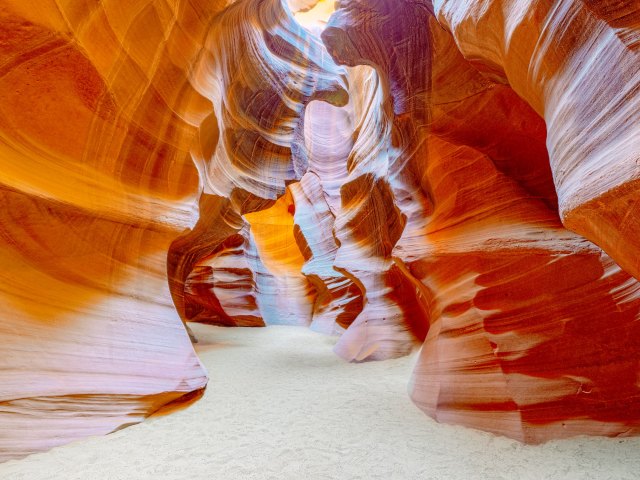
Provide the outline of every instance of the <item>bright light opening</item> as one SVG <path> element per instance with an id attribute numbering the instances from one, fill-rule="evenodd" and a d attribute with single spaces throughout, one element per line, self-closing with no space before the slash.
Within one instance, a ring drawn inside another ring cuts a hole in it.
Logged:
<path id="1" fill-rule="evenodd" d="M 289 4 L 292 11 L 297 22 L 305 28 L 312 30 L 318 29 L 323 30 L 327 24 L 329 17 L 335 12 L 335 0 L 320 0 L 316 1 L 294 0 L 289 0 Z"/>

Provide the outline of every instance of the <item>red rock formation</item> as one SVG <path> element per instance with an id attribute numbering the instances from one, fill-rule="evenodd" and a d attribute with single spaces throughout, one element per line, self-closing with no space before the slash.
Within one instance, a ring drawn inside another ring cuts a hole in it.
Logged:
<path id="1" fill-rule="evenodd" d="M 227 7 L 227 1 L 178 2 L 171 5 L 153 0 L 130 3 L 108 0 L 61 4 L 45 3 L 34 9 L 17 1 L 7 0 L 0 11 L 0 111 L 0 191 L 6 207 L 0 221 L 0 251 L 4 275 L 1 287 L 3 363 L 0 458 L 21 456 L 87 435 L 104 433 L 140 420 L 164 404 L 206 386 L 206 377 L 180 320 L 195 319 L 232 324 L 261 324 L 265 314 L 259 311 L 262 276 L 252 261 L 257 247 L 242 215 L 268 206 L 285 192 L 286 183 L 302 177 L 308 161 L 303 141 L 305 104 L 315 99 L 341 104 L 347 102 L 340 71 L 327 55 L 321 42 L 297 25 L 288 9 L 278 0 L 246 0 Z M 240 270 L 228 270 L 229 258 L 245 260 Z M 309 285 L 298 267 L 297 279 Z M 295 244 L 291 219 L 290 238 Z"/>
<path id="2" fill-rule="evenodd" d="M 425 342 L 410 386 L 416 404 L 438 420 L 478 427 L 532 443 L 581 433 L 615 435 L 635 433 L 640 423 L 639 359 L 639 225 L 635 207 L 640 157 L 640 9 L 636 2 L 591 1 L 339 0 L 333 15 L 328 0 L 140 1 L 41 2 L 37 10 L 16 0 L 5 0 L 0 17 L 0 191 L 5 207 L 0 217 L 2 384 L 0 423 L 0 459 L 15 457 L 139 421 L 161 405 L 203 388 L 206 380 L 181 320 L 236 326 L 293 323 L 340 336 L 335 352 L 352 362 L 401 356 Z"/>
<path id="3" fill-rule="evenodd" d="M 460 1 L 436 0 L 434 4 L 439 21 L 451 31 L 461 52 L 479 69 L 500 82 L 507 83 L 544 118 L 548 129 L 547 146 L 556 189 L 558 193 L 560 216 L 565 226 L 598 244 L 631 274 L 640 279 L 640 226 L 636 204 L 638 197 L 640 122 L 640 104 L 638 56 L 640 52 L 640 5 L 635 1 L 562 1 L 558 2 L 510 1 Z"/>
<path id="4" fill-rule="evenodd" d="M 431 327 L 415 371 L 410 393 L 418 405 L 437 420 L 477 427 L 534 443 L 548 439 L 586 433 L 615 435 L 636 432 L 639 420 L 640 391 L 634 379 L 638 369 L 640 285 L 594 245 L 564 229 L 543 203 L 530 197 L 512 180 L 497 172 L 489 158 L 470 148 L 432 139 L 430 145 L 428 176 L 439 185 L 433 191 L 436 208 L 427 228 L 427 242 L 419 259 L 407 262 L 409 270 L 432 292 Z M 467 189 L 466 195 L 452 198 L 452 192 Z M 455 211 L 465 212 L 465 219 L 455 215 Z M 479 185 L 473 178 L 483 178 Z"/>
<path id="5" fill-rule="evenodd" d="M 238 233 L 229 237 L 221 243 L 214 253 L 198 262 L 189 275 L 185 284 L 185 296 L 187 300 L 186 318 L 190 321 L 229 326 L 261 326 L 265 325 L 258 307 L 255 276 L 246 253 L 250 248 L 247 228 Z"/>
<path id="6" fill-rule="evenodd" d="M 0 459 L 19 457 L 88 435 L 103 434 L 140 420 L 164 404 L 205 387 L 206 377 L 168 294 L 165 255 L 173 239 L 196 221 L 197 172 L 188 154 L 190 139 L 207 103 L 190 88 L 184 73 L 201 45 L 197 41 L 204 29 L 197 17 L 217 11 L 215 6 L 171 12 L 165 3 L 123 4 L 107 1 L 58 5 L 41 3 L 37 9 L 17 1 L 5 1 L 0 9 L 0 194 L 3 206 L 0 218 L 0 249 L 1 359 Z M 186 24 L 190 24 L 193 37 L 184 36 Z"/>
<path id="7" fill-rule="evenodd" d="M 640 421 L 637 411 L 640 392 L 635 380 L 640 343 L 637 329 L 639 284 L 593 244 L 561 227 L 545 146 L 545 124 L 509 87 L 489 81 L 461 57 L 448 33 L 438 26 L 425 2 L 403 2 L 404 14 L 400 17 L 388 2 L 342 2 L 323 35 L 333 56 L 348 65 L 373 64 L 381 74 L 394 115 L 387 121 L 397 141 L 399 168 L 389 170 L 394 201 L 405 212 L 407 222 L 393 252 L 412 277 L 421 282 L 418 298 L 428 313 L 430 328 L 412 382 L 411 394 L 418 405 L 438 420 L 477 427 L 533 442 L 583 433 L 616 435 L 636 432 Z M 410 54 L 412 49 L 430 52 L 422 57 Z M 465 13 L 459 20 L 461 25 L 469 21 Z M 415 22 L 430 26 L 422 30 Z M 421 75 L 430 72 L 430 80 Z"/>
<path id="8" fill-rule="evenodd" d="M 278 0 L 261 1 L 245 0 L 232 5 L 218 16 L 207 34 L 205 45 L 193 70 L 191 81 L 197 90 L 212 102 L 213 110 L 200 128 L 200 135 L 193 152 L 194 159 L 199 168 L 204 192 L 201 202 L 224 205 L 224 215 L 215 212 L 201 213 L 199 222 L 193 230 L 175 241 L 170 250 L 168 265 L 172 296 L 182 319 L 188 319 L 184 298 L 185 282 L 198 261 L 210 255 L 230 236 L 236 234 L 245 223 L 239 216 L 269 208 L 285 191 L 287 183 L 300 179 L 307 169 L 308 157 L 304 142 L 304 108 L 312 100 L 322 100 L 342 106 L 347 100 L 340 69 L 329 58 L 320 40 L 297 24 L 288 8 Z M 266 296 L 275 293 L 275 278 L 263 270 L 254 281 Z M 266 323 L 277 322 L 278 312 L 265 305 L 261 310 Z M 291 296 L 295 298 L 305 290 L 298 285 Z M 255 268 L 264 269 L 262 262 L 258 259 Z M 301 319 L 287 323 L 309 323 Z"/>

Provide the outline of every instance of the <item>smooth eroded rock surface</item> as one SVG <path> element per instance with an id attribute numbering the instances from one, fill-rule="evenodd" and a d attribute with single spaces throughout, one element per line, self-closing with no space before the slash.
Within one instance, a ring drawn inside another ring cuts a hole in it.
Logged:
<path id="1" fill-rule="evenodd" d="M 640 8 L 636 1 L 394 0 L 179 0 L 175 2 L 102 0 L 76 2 L 4 0 L 0 13 L 0 241 L 0 460 L 19 457 L 89 435 L 106 433 L 139 421 L 165 404 L 202 390 L 208 380 L 189 339 L 185 321 L 231 326 L 299 325 L 336 337 L 335 354 L 351 362 L 393 359 L 421 348 L 410 383 L 410 396 L 423 411 L 440 421 L 475 427 L 533 443 L 580 434 L 635 435 L 640 425 L 640 283 L 640 219 L 637 207 L 640 154 Z"/>

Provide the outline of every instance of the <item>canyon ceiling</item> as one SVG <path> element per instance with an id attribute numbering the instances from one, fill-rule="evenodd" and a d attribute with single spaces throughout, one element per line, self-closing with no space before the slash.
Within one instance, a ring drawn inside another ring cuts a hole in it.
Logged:
<path id="1" fill-rule="evenodd" d="M 395 358 L 422 346 L 408 389 L 416 405 L 436 420 L 479 428 L 532 443 L 575 435 L 631 435 L 640 431 L 640 15 L 638 0 L 338 0 L 199 0 L 0 0 L 0 460 L 15 458 L 139 422 L 165 404 L 202 391 L 208 381 L 185 327 L 188 320 L 228 326 L 300 325 L 340 337 L 334 351 L 346 360 L 357 362 Z"/>

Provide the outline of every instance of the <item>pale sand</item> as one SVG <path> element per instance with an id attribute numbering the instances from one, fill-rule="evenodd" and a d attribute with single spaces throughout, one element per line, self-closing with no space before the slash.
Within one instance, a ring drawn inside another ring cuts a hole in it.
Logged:
<path id="1" fill-rule="evenodd" d="M 197 350 L 211 377 L 205 396 L 190 407 L 167 416 L 159 416 L 104 437 L 96 437 L 0 465 L 0 479 L 13 480 L 62 479 L 66 480 L 127 479 L 291 479 L 300 480 L 345 479 L 504 479 L 508 480 L 573 479 L 640 479 L 640 439 L 578 438 L 533 447 L 465 428 L 438 424 L 421 413 L 408 399 L 407 384 L 415 357 L 377 363 L 346 364 L 331 352 L 335 340 L 299 327 L 271 327 L 263 329 L 227 329 L 197 325 L 192 327 L 200 341 Z"/>

